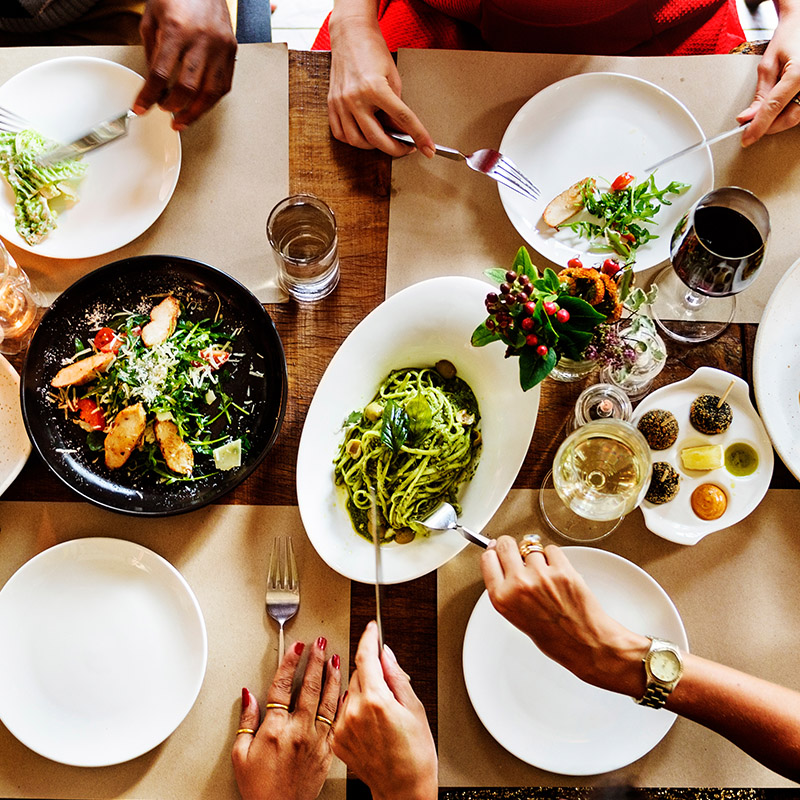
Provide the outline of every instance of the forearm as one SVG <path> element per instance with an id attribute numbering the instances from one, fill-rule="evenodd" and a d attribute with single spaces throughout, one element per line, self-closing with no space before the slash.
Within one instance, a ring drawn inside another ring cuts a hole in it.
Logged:
<path id="1" fill-rule="evenodd" d="M 797 17 L 800 13 L 800 0 L 774 0 L 774 4 L 780 21 L 790 16 Z"/>
<path id="2" fill-rule="evenodd" d="M 674 712 L 705 726 L 728 739 L 765 766 L 793 780 L 800 780 L 800 693 L 691 654 L 684 654 L 684 674 L 665 706 Z"/>
<path id="3" fill-rule="evenodd" d="M 338 34 L 342 26 L 368 26 L 377 30 L 378 5 L 377 0 L 335 0 L 329 22 L 329 26 L 332 42 Z"/>

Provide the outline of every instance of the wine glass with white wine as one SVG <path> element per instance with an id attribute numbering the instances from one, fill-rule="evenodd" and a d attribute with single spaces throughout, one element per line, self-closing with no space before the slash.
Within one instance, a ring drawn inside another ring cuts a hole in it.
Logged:
<path id="1" fill-rule="evenodd" d="M 602 539 L 616 529 L 624 517 L 641 503 L 649 485 L 652 467 L 649 448 L 642 434 L 630 423 L 617 419 L 600 419 L 581 426 L 566 438 L 557 451 L 551 472 L 545 477 L 540 494 L 540 506 L 546 522 L 558 534 L 571 541 L 588 542 Z M 551 482 L 556 494 L 547 491 Z"/>

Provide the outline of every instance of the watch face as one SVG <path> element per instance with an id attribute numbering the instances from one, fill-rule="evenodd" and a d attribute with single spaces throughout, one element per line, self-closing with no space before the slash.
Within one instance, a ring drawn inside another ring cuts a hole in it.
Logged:
<path id="1" fill-rule="evenodd" d="M 676 680 L 680 676 L 681 670 L 681 664 L 677 655 L 673 652 L 669 650 L 660 650 L 652 653 L 650 657 L 650 668 L 653 675 L 659 680 L 666 683 L 670 683 Z"/>

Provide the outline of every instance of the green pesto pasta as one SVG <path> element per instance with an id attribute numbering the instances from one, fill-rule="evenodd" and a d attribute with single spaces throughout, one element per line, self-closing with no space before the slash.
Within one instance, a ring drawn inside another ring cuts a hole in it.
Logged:
<path id="1" fill-rule="evenodd" d="M 371 542 L 371 497 L 375 497 L 378 533 L 382 542 L 395 540 L 401 543 L 414 539 L 415 530 L 412 521 L 425 518 L 444 501 L 453 504 L 458 512 L 457 495 L 460 485 L 471 478 L 480 457 L 481 437 L 477 428 L 480 418 L 477 400 L 467 383 L 454 375 L 454 369 L 447 363 L 453 374 L 443 369 L 447 379 L 434 368 L 406 368 L 392 371 L 381 385 L 372 402 L 348 419 L 349 426 L 334 463 L 335 482 L 346 490 L 348 511 L 356 531 Z"/>

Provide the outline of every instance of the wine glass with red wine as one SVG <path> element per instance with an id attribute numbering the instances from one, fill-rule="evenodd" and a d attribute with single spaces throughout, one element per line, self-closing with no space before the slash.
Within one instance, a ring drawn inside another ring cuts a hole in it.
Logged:
<path id="1" fill-rule="evenodd" d="M 657 298 L 651 306 L 651 312 L 657 324 L 669 336 L 682 342 L 697 342 L 709 340 L 723 332 L 733 318 L 736 306 L 736 295 L 748 287 L 755 279 L 763 260 L 770 231 L 769 213 L 763 203 L 752 192 L 736 187 L 724 187 L 706 194 L 678 223 L 671 240 L 671 265 L 660 272 L 655 280 L 658 290 Z"/>

